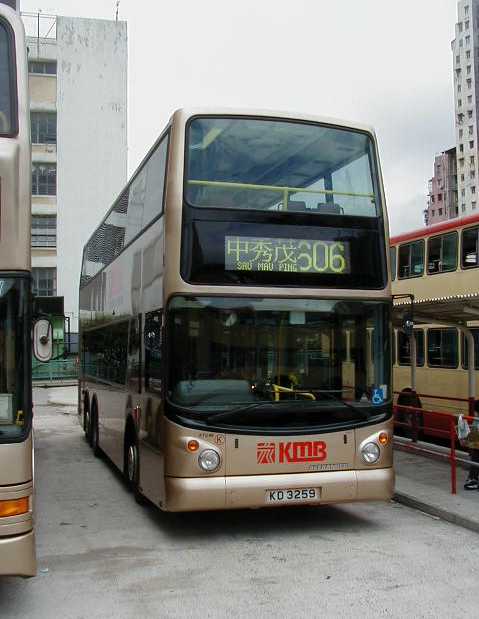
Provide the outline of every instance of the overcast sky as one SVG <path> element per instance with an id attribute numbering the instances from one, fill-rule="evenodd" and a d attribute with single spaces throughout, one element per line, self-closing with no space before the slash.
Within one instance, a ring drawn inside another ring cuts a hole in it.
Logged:
<path id="1" fill-rule="evenodd" d="M 432 175 L 434 155 L 454 145 L 454 126 L 451 43 L 456 19 L 456 0 L 292 0 L 120 0 L 119 16 L 128 22 L 129 54 L 129 172 L 133 171 L 176 108 L 190 105 L 259 107 L 311 113 L 359 121 L 374 126 L 378 136 L 392 232 L 396 233 L 423 225 L 422 211 L 426 204 L 427 182 Z M 114 19 L 115 0 L 37 0 L 21 0 L 21 10 L 75 16 Z"/>

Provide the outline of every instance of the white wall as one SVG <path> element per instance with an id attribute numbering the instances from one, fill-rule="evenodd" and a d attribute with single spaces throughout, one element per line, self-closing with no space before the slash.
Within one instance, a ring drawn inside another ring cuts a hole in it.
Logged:
<path id="1" fill-rule="evenodd" d="M 78 331 L 78 288 L 83 246 L 126 182 L 127 174 L 127 28 L 124 22 L 57 17 L 58 84 L 57 101 L 57 159 L 58 163 L 57 182 L 57 253 L 58 257 L 57 294 L 64 297 L 65 313 L 72 318 L 71 330 Z"/>

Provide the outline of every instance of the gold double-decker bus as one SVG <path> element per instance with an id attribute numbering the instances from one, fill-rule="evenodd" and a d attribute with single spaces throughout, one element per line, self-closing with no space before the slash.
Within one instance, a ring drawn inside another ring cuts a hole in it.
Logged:
<path id="1" fill-rule="evenodd" d="M 105 454 L 122 472 L 138 500 L 145 497 L 163 510 L 178 511 L 247 508 L 294 504 L 322 504 L 391 498 L 394 480 L 392 464 L 391 295 L 388 261 L 388 225 L 375 136 L 370 128 L 325 119 L 267 111 L 178 110 L 84 248 L 80 288 L 80 322 L 81 376 L 79 387 L 79 420 L 96 455 Z"/>
<path id="2" fill-rule="evenodd" d="M 0 575 L 13 575 L 32 576 L 36 571 L 32 508 L 33 486 L 31 368 L 31 304 L 30 281 L 31 161 L 26 48 L 23 25 L 18 14 L 0 1 L 0 270 Z"/>

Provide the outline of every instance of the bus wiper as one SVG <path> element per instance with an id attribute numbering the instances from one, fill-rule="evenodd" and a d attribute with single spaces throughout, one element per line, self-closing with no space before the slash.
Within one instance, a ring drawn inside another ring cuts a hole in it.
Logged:
<path id="1" fill-rule="evenodd" d="M 241 414 L 266 407 L 272 408 L 275 413 L 277 408 L 285 405 L 285 404 L 290 406 L 287 412 L 298 412 L 298 403 L 301 409 L 301 412 L 304 412 L 305 408 L 310 410 L 310 401 L 305 401 L 306 407 L 302 406 L 303 402 L 295 400 L 294 401 L 288 400 L 281 401 L 266 401 L 254 403 L 244 406 L 240 406 L 231 410 L 213 414 L 206 417 L 206 422 L 217 421 L 221 421 L 226 420 Z M 293 411 L 291 405 L 293 405 Z"/>
<path id="2" fill-rule="evenodd" d="M 364 420 L 369 420 L 371 416 L 371 413 L 364 409 L 358 407 L 354 405 L 349 402 L 344 400 L 336 395 L 333 394 L 338 393 L 342 393 L 342 390 L 331 390 L 309 389 L 313 393 L 317 393 L 321 395 L 325 395 L 336 402 L 338 402 L 354 411 L 361 416 Z"/>

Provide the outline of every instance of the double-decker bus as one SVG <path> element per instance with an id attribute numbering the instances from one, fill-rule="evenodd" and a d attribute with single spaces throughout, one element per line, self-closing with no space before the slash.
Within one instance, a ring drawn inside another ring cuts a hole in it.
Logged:
<path id="1" fill-rule="evenodd" d="M 269 112 L 195 109 L 175 111 L 166 128 L 84 247 L 80 287 L 80 347 L 79 420 L 96 455 L 103 452 L 121 470 L 138 500 L 145 497 L 163 510 L 178 511 L 248 508 L 289 504 L 318 504 L 390 498 L 393 491 L 391 355 L 391 292 L 388 271 L 388 225 L 375 136 L 370 128 L 312 117 Z"/>
<path id="2" fill-rule="evenodd" d="M 23 26 L 19 14 L 0 2 L 0 232 L 1 236 L 0 249 L 0 575 L 14 575 L 33 576 L 36 570 L 32 508 L 33 484 L 32 440 L 31 357 L 31 275 L 30 240 L 31 162 L 26 47 Z"/>
<path id="3" fill-rule="evenodd" d="M 395 332 L 394 387 L 400 403 L 420 406 L 424 409 L 458 415 L 472 412 L 470 392 L 472 378 L 475 394 L 479 393 L 478 373 L 469 376 L 469 360 L 468 331 L 472 335 L 474 342 L 474 370 L 479 369 L 479 286 L 478 279 L 479 257 L 479 215 L 474 214 L 463 218 L 446 221 L 391 238 L 390 254 L 393 292 L 397 295 L 413 295 L 414 314 L 422 317 L 420 321 L 415 320 L 414 336 L 415 344 L 415 385 L 411 381 L 411 342 L 409 336 L 399 329 Z M 424 412 L 421 423 L 425 435 L 441 437 L 449 428 L 449 419 L 429 416 Z"/>

